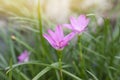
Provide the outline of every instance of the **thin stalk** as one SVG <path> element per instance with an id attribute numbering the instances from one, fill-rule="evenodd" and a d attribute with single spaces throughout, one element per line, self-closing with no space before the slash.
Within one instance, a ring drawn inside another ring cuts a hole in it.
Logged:
<path id="1" fill-rule="evenodd" d="M 81 37 L 82 36 L 78 35 L 78 40 L 80 51 L 80 55 L 79 53 L 80 57 L 81 63 L 82 74 L 85 75 L 85 70 L 84 72 L 85 67 L 85 64 L 82 51 L 82 46 L 81 41 Z"/>
<path id="2" fill-rule="evenodd" d="M 41 12 L 42 13 L 41 11 L 40 0 L 38 0 L 38 20 L 39 32 L 41 44 L 42 48 L 41 46 L 41 49 L 44 57 L 45 56 L 49 55 L 50 56 L 48 53 L 47 55 L 48 49 L 46 46 L 45 41 L 44 43 L 43 33 L 42 20 Z"/>
<path id="3" fill-rule="evenodd" d="M 63 80 L 62 67 L 62 51 L 57 50 L 57 53 L 59 58 L 59 62 L 60 74 L 60 80 Z"/>
<path id="4" fill-rule="evenodd" d="M 40 0 L 38 0 L 38 23 L 40 34 L 41 41 L 43 41 L 43 40 L 42 33 L 43 35 L 42 30 L 42 24 L 41 11 Z"/>
<path id="5" fill-rule="evenodd" d="M 80 58 L 82 62 L 83 60 L 82 48 L 81 46 L 82 46 L 80 39 L 80 34 L 78 37 L 78 41 L 80 49 Z"/>
<path id="6" fill-rule="evenodd" d="M 41 13 L 41 11 L 40 0 L 38 0 L 38 21 L 39 33 L 42 46 L 44 49 L 45 45 L 43 35 L 42 20 Z M 43 52 L 44 52 L 44 51 L 43 50 Z"/>
<path id="7" fill-rule="evenodd" d="M 14 51 L 14 44 L 10 37 L 9 36 L 8 42 L 9 40 L 9 45 L 12 56 L 13 59 L 13 63 L 16 63 L 17 61 L 16 59 L 16 55 Z M 12 31 L 10 29 L 9 32 L 10 36 L 12 33 Z M 10 21 L 9 26 L 11 26 L 11 22 Z"/>
<path id="8" fill-rule="evenodd" d="M 9 80 L 12 80 L 12 71 L 10 71 L 9 76 Z M 10 70 L 12 67 L 12 57 L 10 60 Z"/>

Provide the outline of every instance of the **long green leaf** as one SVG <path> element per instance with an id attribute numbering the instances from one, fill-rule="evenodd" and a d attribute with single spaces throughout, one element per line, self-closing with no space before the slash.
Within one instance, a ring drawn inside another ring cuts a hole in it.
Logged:
<path id="1" fill-rule="evenodd" d="M 62 72 L 72 77 L 77 80 L 82 80 L 82 79 L 69 72 L 65 70 L 62 69 Z"/>
<path id="2" fill-rule="evenodd" d="M 98 79 L 94 74 L 87 70 L 87 71 L 95 80 L 99 80 Z"/>
<path id="3" fill-rule="evenodd" d="M 46 68 L 39 72 L 32 80 L 37 80 L 43 75 L 52 69 L 51 67 L 46 67 Z M 53 67 L 60 65 L 58 63 L 54 63 L 50 65 L 53 66 L 55 66 Z"/>

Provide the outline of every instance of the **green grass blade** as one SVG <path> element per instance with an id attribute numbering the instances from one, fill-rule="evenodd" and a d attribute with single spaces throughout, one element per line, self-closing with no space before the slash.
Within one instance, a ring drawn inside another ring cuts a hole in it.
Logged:
<path id="1" fill-rule="evenodd" d="M 87 71 L 94 79 L 95 80 L 99 80 L 94 74 L 87 70 Z"/>
<path id="2" fill-rule="evenodd" d="M 37 80 L 46 73 L 52 69 L 49 67 L 47 67 L 44 69 L 33 78 L 32 80 Z"/>
<path id="3" fill-rule="evenodd" d="M 11 36 L 13 40 L 14 39 L 15 40 L 27 48 L 31 51 L 35 53 L 38 53 L 36 51 L 27 44 L 16 37 L 15 36 Z"/>
<path id="4" fill-rule="evenodd" d="M 37 80 L 43 75 L 52 69 L 51 67 L 46 67 L 46 68 L 39 72 L 32 80 Z M 52 64 L 50 65 L 52 66 L 58 66 L 58 63 L 54 63 Z"/>
<path id="5" fill-rule="evenodd" d="M 82 79 L 69 72 L 65 70 L 62 69 L 63 74 L 64 73 L 77 80 L 82 80 Z"/>
<path id="6" fill-rule="evenodd" d="M 21 75 L 23 79 L 24 78 L 26 80 L 30 80 L 27 76 L 20 71 L 21 70 L 16 69 L 17 73 Z"/>

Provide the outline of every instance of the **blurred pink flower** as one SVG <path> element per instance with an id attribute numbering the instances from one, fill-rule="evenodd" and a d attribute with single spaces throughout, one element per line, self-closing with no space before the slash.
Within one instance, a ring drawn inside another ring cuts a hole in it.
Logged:
<path id="1" fill-rule="evenodd" d="M 79 33 L 83 32 L 86 28 L 89 22 L 89 21 L 88 17 L 87 19 L 85 15 L 81 15 L 77 18 L 79 19 L 75 19 L 74 17 L 70 17 L 70 23 L 72 24 L 63 24 L 63 26 L 73 30 L 75 32 Z"/>
<path id="2" fill-rule="evenodd" d="M 57 50 L 61 50 L 66 46 L 67 46 L 69 41 L 74 37 L 75 33 L 73 32 L 69 34 L 64 37 L 64 34 L 61 26 L 59 24 L 58 27 L 57 25 L 54 33 L 52 30 L 48 30 L 49 35 L 47 34 L 43 34 L 44 38 L 47 39 L 47 40 L 50 44 L 51 46 Z"/>
<path id="3" fill-rule="evenodd" d="M 29 54 L 27 50 L 25 50 L 25 51 L 21 53 L 18 57 L 18 62 L 20 63 L 24 62 L 28 62 L 29 58 Z"/>

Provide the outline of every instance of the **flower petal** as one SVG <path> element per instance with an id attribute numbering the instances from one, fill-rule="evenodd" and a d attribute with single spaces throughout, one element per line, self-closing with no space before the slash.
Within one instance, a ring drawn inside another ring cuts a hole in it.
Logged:
<path id="1" fill-rule="evenodd" d="M 65 44 L 69 42 L 75 35 L 76 33 L 75 32 L 71 32 L 71 33 L 66 36 L 65 36 L 63 40 L 64 40 Z"/>
<path id="2" fill-rule="evenodd" d="M 91 19 L 86 19 L 86 25 L 88 25 L 88 24 L 90 20 Z"/>
<path id="3" fill-rule="evenodd" d="M 81 26 L 80 32 L 86 31 L 85 30 L 89 22 L 89 19 L 85 19 L 87 20 L 83 23 L 83 26 Z"/>
<path id="4" fill-rule="evenodd" d="M 58 42 L 62 40 L 64 37 L 63 29 L 62 29 L 61 25 L 58 25 L 55 30 L 56 37 Z"/>
<path id="5" fill-rule="evenodd" d="M 86 20 L 86 16 L 85 15 L 81 15 L 78 17 L 78 21 L 81 22 L 85 21 Z"/>
<path id="6" fill-rule="evenodd" d="M 60 42 L 61 46 L 60 44 L 61 49 L 62 49 L 69 44 L 68 43 L 68 42 L 63 40 L 63 41 Z"/>
<path id="7" fill-rule="evenodd" d="M 70 20 L 71 24 L 73 27 L 73 29 L 75 25 L 76 27 L 78 25 L 78 21 L 73 17 L 70 17 Z"/>
<path id="8" fill-rule="evenodd" d="M 53 31 L 49 29 L 48 32 L 50 36 L 51 36 L 54 41 L 56 41 L 56 37 L 57 37 Z"/>
<path id="9" fill-rule="evenodd" d="M 85 15 L 81 15 L 78 17 L 79 27 L 83 28 L 87 26 L 89 22 L 89 18 L 88 20 Z"/>
<path id="10" fill-rule="evenodd" d="M 72 25 L 68 24 L 63 24 L 63 26 L 69 29 L 72 29 Z"/>
<path id="11" fill-rule="evenodd" d="M 43 34 L 43 37 L 50 43 L 53 48 L 55 43 L 53 40 L 49 35 L 45 34 Z"/>
<path id="12" fill-rule="evenodd" d="M 28 51 L 25 50 L 25 51 L 21 53 L 18 57 L 18 62 L 20 63 L 21 62 L 25 62 L 27 58 L 27 62 L 29 60 L 29 56 Z"/>

